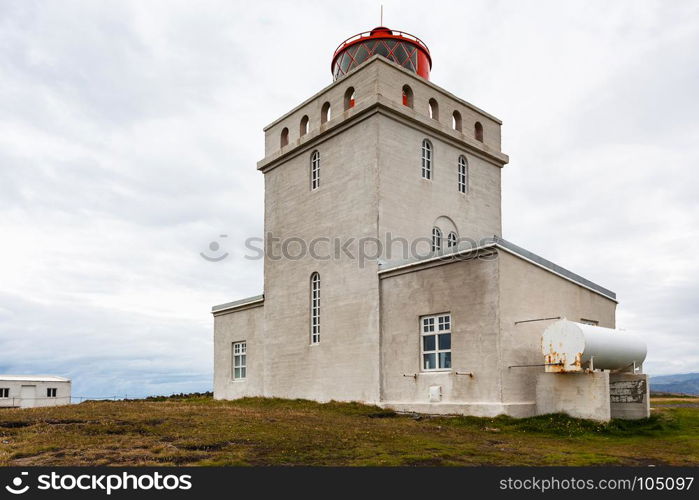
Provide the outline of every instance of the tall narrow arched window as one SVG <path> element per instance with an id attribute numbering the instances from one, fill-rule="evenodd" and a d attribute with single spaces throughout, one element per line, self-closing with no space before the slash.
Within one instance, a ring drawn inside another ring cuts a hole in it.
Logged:
<path id="1" fill-rule="evenodd" d="M 462 193 L 468 193 L 468 164 L 465 156 L 461 155 L 458 159 L 458 191 Z"/>
<path id="2" fill-rule="evenodd" d="M 447 242 L 447 247 L 449 248 L 453 248 L 457 246 L 458 238 L 457 234 L 455 232 L 451 231 L 448 235 Z"/>
<path id="3" fill-rule="evenodd" d="M 441 230 L 437 227 L 433 227 L 432 232 L 432 252 L 437 252 L 441 250 L 442 244 L 442 234 Z"/>
<path id="4" fill-rule="evenodd" d="M 474 135 L 476 140 L 483 142 L 484 139 L 483 128 L 482 124 L 480 122 L 476 122 L 474 126 Z"/>
<path id="5" fill-rule="evenodd" d="M 280 147 L 283 147 L 289 144 L 289 132 L 288 128 L 284 127 L 282 131 L 280 137 Z"/>
<path id="6" fill-rule="evenodd" d="M 403 105 L 408 107 L 413 108 L 413 92 L 409 85 L 404 85 L 402 89 L 402 101 Z"/>
<path id="7" fill-rule="evenodd" d="M 344 109 L 345 111 L 350 109 L 354 107 L 355 103 L 355 91 L 353 87 L 349 87 L 345 93 L 344 100 Z"/>
<path id="8" fill-rule="evenodd" d="M 318 271 L 311 274 L 310 285 L 310 340 L 311 344 L 316 344 L 320 343 L 320 277 Z"/>
<path id="9" fill-rule="evenodd" d="M 432 145 L 429 140 L 425 139 L 422 141 L 421 158 L 421 174 L 423 179 L 432 180 L 432 166 L 433 154 Z"/>
<path id="10" fill-rule="evenodd" d="M 311 189 L 314 190 L 318 188 L 320 184 L 320 154 L 318 150 L 316 150 L 311 154 L 310 165 L 310 171 Z"/>
<path id="11" fill-rule="evenodd" d="M 322 107 L 321 110 L 321 124 L 323 124 L 329 121 L 331 117 L 331 106 L 329 102 L 325 102 Z"/>
<path id="12" fill-rule="evenodd" d="M 429 117 L 435 120 L 439 120 L 439 107 L 437 101 L 433 98 L 432 97 L 429 101 Z"/>
<path id="13" fill-rule="evenodd" d="M 306 115 L 304 115 L 301 120 L 300 125 L 300 136 L 303 136 L 307 134 L 309 130 L 309 117 Z"/>
<path id="14" fill-rule="evenodd" d="M 453 113 L 452 120 L 452 126 L 454 130 L 461 132 L 462 130 L 462 120 L 461 115 L 459 111 L 455 110 Z"/>

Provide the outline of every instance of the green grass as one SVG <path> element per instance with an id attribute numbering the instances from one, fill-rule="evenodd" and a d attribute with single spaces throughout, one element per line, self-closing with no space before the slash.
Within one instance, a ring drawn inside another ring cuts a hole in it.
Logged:
<path id="1" fill-rule="evenodd" d="M 607 424 L 571 418 L 565 415 L 547 415 L 524 419 L 460 417 L 430 417 L 398 414 L 377 407 L 353 403 L 316 403 L 311 401 L 251 398 L 234 401 L 216 401 L 206 394 L 129 401 L 87 402 L 72 406 L 0 411 L 0 465 L 319 465 L 323 466 L 536 465 L 699 465 L 699 400 L 659 398 L 652 403 L 655 409 L 651 418 L 638 421 L 613 421 Z"/>

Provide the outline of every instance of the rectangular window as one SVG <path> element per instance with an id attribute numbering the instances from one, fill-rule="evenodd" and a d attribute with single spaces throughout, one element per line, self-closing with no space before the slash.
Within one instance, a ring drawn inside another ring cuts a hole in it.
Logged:
<path id="1" fill-rule="evenodd" d="M 423 179 L 431 180 L 432 178 L 431 171 L 432 173 L 432 146 L 430 142 L 426 139 L 422 141 L 421 162 L 421 175 Z"/>
<path id="2" fill-rule="evenodd" d="M 467 185 L 468 181 L 467 176 L 467 163 L 465 157 L 461 156 L 458 162 L 458 191 L 461 193 L 467 193 Z"/>
<path id="3" fill-rule="evenodd" d="M 0 388 L 0 398 L 9 398 L 9 388 Z"/>
<path id="4" fill-rule="evenodd" d="M 420 322 L 421 338 L 421 365 L 423 371 L 447 370 L 451 368 L 451 318 L 450 314 L 441 314 L 430 316 L 422 317 Z"/>
<path id="5" fill-rule="evenodd" d="M 314 190 L 319 188 L 320 180 L 320 153 L 317 151 L 313 151 L 311 158 L 311 189 Z"/>
<path id="6" fill-rule="evenodd" d="M 241 380 L 246 378 L 246 341 L 236 342 L 232 344 L 233 360 L 232 366 L 233 378 L 235 380 Z"/>
<path id="7" fill-rule="evenodd" d="M 57 396 L 57 388 L 47 388 L 47 397 L 50 398 L 56 398 Z"/>
<path id="8" fill-rule="evenodd" d="M 314 272 L 311 277 L 311 294 L 310 298 L 311 302 L 310 314 L 311 318 L 311 345 L 320 344 L 320 280 L 319 273 Z"/>
<path id="9" fill-rule="evenodd" d="M 590 325 L 594 326 L 598 326 L 599 322 L 597 320 L 593 320 L 582 318 L 580 320 L 581 323 Z"/>

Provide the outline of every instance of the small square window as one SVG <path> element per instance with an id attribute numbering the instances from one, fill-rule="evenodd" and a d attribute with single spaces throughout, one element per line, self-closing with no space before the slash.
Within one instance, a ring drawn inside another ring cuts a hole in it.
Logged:
<path id="1" fill-rule="evenodd" d="M 9 388 L 0 388 L 0 398 L 9 398 Z"/>
<path id="2" fill-rule="evenodd" d="M 57 396 L 57 388 L 47 388 L 47 397 L 50 398 L 56 398 Z"/>

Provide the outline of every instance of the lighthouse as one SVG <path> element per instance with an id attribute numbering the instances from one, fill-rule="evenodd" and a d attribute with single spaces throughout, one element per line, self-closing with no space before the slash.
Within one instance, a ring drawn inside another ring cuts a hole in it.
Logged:
<path id="1" fill-rule="evenodd" d="M 433 59 L 426 43 L 414 35 L 382 26 L 345 39 L 330 56 L 332 82 L 266 125 L 264 157 L 256 164 L 265 186 L 264 216 L 265 234 L 264 288 L 259 295 L 214 306 L 214 396 L 222 400 L 254 396 L 366 402 L 400 410 L 430 413 L 527 416 L 537 414 L 537 377 L 547 375 L 542 366 L 541 336 L 548 318 L 566 318 L 614 329 L 617 299 L 613 292 L 502 238 L 501 175 L 510 158 L 501 149 L 501 120 L 429 80 Z M 609 398 L 610 374 L 601 374 L 595 390 L 588 390 L 591 398 Z M 610 418 L 608 406 L 590 417 Z"/>

